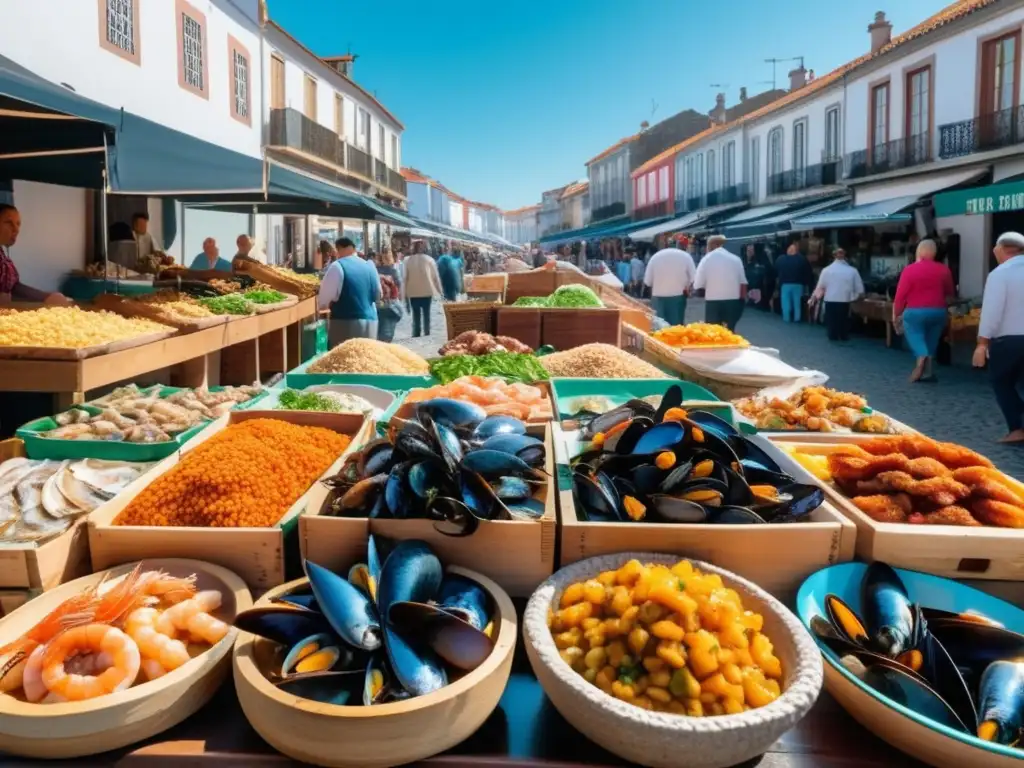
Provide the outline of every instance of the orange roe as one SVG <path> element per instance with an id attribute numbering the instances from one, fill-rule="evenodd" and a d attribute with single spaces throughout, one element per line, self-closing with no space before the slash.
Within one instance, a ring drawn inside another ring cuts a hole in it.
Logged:
<path id="1" fill-rule="evenodd" d="M 141 491 L 115 519 L 114 525 L 224 527 L 272 527 L 348 447 L 351 438 L 325 428 L 297 426 L 278 419 L 253 419 L 229 426 L 184 456 L 180 462 Z"/>

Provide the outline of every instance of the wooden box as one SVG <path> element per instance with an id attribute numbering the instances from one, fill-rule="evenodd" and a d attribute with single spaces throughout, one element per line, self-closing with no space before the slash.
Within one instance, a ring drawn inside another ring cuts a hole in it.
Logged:
<path id="1" fill-rule="evenodd" d="M 159 463 L 114 499 L 95 510 L 88 518 L 88 535 L 93 571 L 145 558 L 193 558 L 218 564 L 239 574 L 252 589 L 266 589 L 285 582 L 286 539 L 293 535 L 297 525 L 296 519 L 306 508 L 312 491 L 322 486 L 318 482 L 294 503 L 277 524 L 270 528 L 220 528 L 169 526 L 117 526 L 112 522 L 141 490 L 176 465 L 183 456 L 231 424 L 255 418 L 272 418 L 303 426 L 324 427 L 353 437 L 349 449 L 330 466 L 322 477 L 331 476 L 338 471 L 346 455 L 372 431 L 374 425 L 361 415 L 282 411 L 233 411 L 215 422 L 176 453 Z"/>
<path id="2" fill-rule="evenodd" d="M 500 301 L 475 301 L 473 302 L 448 302 L 443 304 L 447 329 L 447 338 L 451 341 L 463 332 L 475 330 L 496 335 L 496 309 L 502 306 Z"/>
<path id="3" fill-rule="evenodd" d="M 856 528 L 827 501 L 812 513 L 806 523 L 754 525 L 660 524 L 603 523 L 583 521 L 576 514 L 569 460 L 576 455 L 577 438 L 556 424 L 553 429 L 558 479 L 561 522 L 559 567 L 590 557 L 628 551 L 646 551 L 676 554 L 709 562 L 750 580 L 781 599 L 793 597 L 802 581 L 813 572 L 829 565 L 854 559 Z"/>
<path id="4" fill-rule="evenodd" d="M 542 344 L 542 309 L 534 307 L 497 307 L 496 312 L 495 335 L 508 336 L 515 338 L 536 351 Z"/>
<path id="5" fill-rule="evenodd" d="M 496 295 L 499 302 L 503 303 L 508 285 L 508 273 L 491 273 L 481 275 L 467 275 L 465 281 L 465 291 L 468 296 L 481 294 Z"/>
<path id="6" fill-rule="evenodd" d="M 867 561 L 881 561 L 895 567 L 920 571 L 952 579 L 974 579 L 1024 581 L 1024 530 L 986 526 L 980 527 L 940 526 L 876 522 L 852 503 L 849 499 L 830 483 L 819 481 L 792 457 L 779 447 L 782 443 L 759 436 L 758 440 L 776 459 L 782 468 L 803 482 L 813 482 L 822 486 L 829 501 L 857 527 L 857 557 Z M 808 455 L 829 455 L 839 444 L 856 442 L 856 438 L 833 433 L 831 443 L 784 441 L 785 445 Z"/>
<path id="7" fill-rule="evenodd" d="M 558 287 L 556 270 L 546 268 L 533 270 L 526 272 L 510 273 L 505 296 L 505 304 L 511 304 L 521 297 L 526 296 L 547 297 Z"/>
<path id="8" fill-rule="evenodd" d="M 600 308 L 556 308 L 541 310 L 541 344 L 554 346 L 557 350 L 566 350 L 591 343 L 602 343 L 619 347 L 621 342 L 621 314 L 618 309 Z"/>
<path id="9" fill-rule="evenodd" d="M 476 571 L 492 579 L 514 597 L 526 597 L 554 571 L 556 528 L 556 489 L 553 479 L 538 492 L 546 510 L 542 519 L 536 522 L 516 521 L 481 522 L 474 533 L 465 537 L 450 537 L 437 532 L 432 521 L 424 519 L 407 519 L 403 520 L 320 516 L 320 508 L 327 501 L 330 491 L 323 483 L 318 483 L 308 495 L 306 511 L 299 519 L 301 552 L 304 558 L 329 568 L 347 568 L 365 548 L 366 535 L 370 533 L 393 539 L 419 539 L 429 544 L 443 562 Z M 527 432 L 544 439 L 547 447 L 546 470 L 553 478 L 554 458 L 550 425 L 530 426 Z"/>
<path id="10" fill-rule="evenodd" d="M 90 573 L 89 546 L 84 515 L 61 535 L 40 545 L 29 543 L 0 547 L 0 588 L 18 590 L 29 589 L 35 591 L 47 590 Z M 25 456 L 23 440 L 15 438 L 0 441 L 0 464 L 9 459 Z"/>

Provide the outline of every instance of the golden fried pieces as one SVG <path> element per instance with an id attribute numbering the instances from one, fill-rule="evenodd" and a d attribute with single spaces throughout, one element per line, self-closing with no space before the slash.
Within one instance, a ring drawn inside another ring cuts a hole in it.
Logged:
<path id="1" fill-rule="evenodd" d="M 905 472 L 896 471 L 880 472 L 874 479 L 855 483 L 858 494 L 897 492 L 906 493 L 913 497 L 923 497 L 938 507 L 950 506 L 969 496 L 971 491 L 967 486 L 948 477 L 936 477 L 925 479 L 918 479 Z"/>
<path id="2" fill-rule="evenodd" d="M 967 448 L 951 443 L 938 442 L 920 434 L 916 435 L 899 435 L 875 438 L 859 444 L 862 449 L 874 455 L 883 455 L 899 453 L 911 458 L 927 457 L 936 459 L 950 469 L 956 469 L 968 467 L 994 467 L 991 461 L 985 457 Z"/>
<path id="3" fill-rule="evenodd" d="M 975 517 L 983 523 L 994 526 L 1019 529 L 1024 528 L 1024 508 L 1015 505 L 989 499 L 981 498 L 972 500 L 970 507 Z"/>
<path id="4" fill-rule="evenodd" d="M 951 477 L 953 473 L 941 462 L 933 458 L 925 457 L 910 459 L 900 453 L 893 453 L 881 456 L 870 456 L 864 458 L 833 453 L 829 457 L 829 468 L 838 483 L 846 483 L 874 478 L 880 473 L 894 471 L 905 473 L 916 479 Z"/>
<path id="5" fill-rule="evenodd" d="M 879 494 L 867 496 L 855 496 L 850 500 L 861 510 L 877 522 L 892 523 L 900 523 L 907 522 L 908 515 L 913 509 L 913 503 L 908 494 L 898 493 L 893 495 Z"/>
<path id="6" fill-rule="evenodd" d="M 950 505 L 922 515 L 912 515 L 908 522 L 917 522 L 928 525 L 949 525 L 967 527 L 979 527 L 983 525 L 964 507 L 956 505 Z M 920 516 L 920 520 L 915 519 Z"/>

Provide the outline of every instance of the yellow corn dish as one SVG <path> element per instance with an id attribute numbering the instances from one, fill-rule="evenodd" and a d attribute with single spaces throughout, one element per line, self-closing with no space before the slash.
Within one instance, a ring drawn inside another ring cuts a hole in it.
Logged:
<path id="1" fill-rule="evenodd" d="M 557 606 L 549 609 L 548 624 L 562 659 L 578 673 L 609 695 L 649 710 L 699 717 L 733 714 L 765 706 L 781 696 L 782 666 L 768 637 L 762 633 L 763 616 L 745 609 L 737 592 L 725 586 L 718 574 L 704 574 L 684 559 L 671 567 L 631 560 L 616 570 L 604 571 L 595 578 L 566 587 Z"/>

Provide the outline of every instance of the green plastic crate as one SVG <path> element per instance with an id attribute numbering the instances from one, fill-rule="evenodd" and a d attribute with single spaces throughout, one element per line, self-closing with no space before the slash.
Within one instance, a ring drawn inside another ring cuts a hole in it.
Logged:
<path id="1" fill-rule="evenodd" d="M 71 299 L 78 301 L 90 301 L 104 293 L 112 293 L 130 297 L 149 294 L 154 292 L 151 281 L 134 281 L 124 280 L 120 281 L 111 279 L 91 278 L 79 275 L 73 275 L 67 277 L 61 284 L 61 293 Z"/>
<path id="2" fill-rule="evenodd" d="M 284 386 L 295 389 L 304 389 L 310 386 L 325 384 L 359 384 L 373 386 L 394 392 L 436 385 L 439 381 L 430 375 L 389 375 L 350 373 L 307 373 L 308 369 L 321 356 L 317 356 L 288 372 L 284 378 Z"/>
<path id="3" fill-rule="evenodd" d="M 631 399 L 663 394 L 669 386 L 675 384 L 682 387 L 684 400 L 720 401 L 718 397 L 699 385 L 673 378 L 657 379 L 604 379 L 582 378 L 554 378 L 550 381 L 554 398 L 553 408 L 561 420 L 571 419 L 573 414 L 568 411 L 566 404 L 570 401 L 580 397 L 600 396 L 608 398 L 617 405 L 624 403 Z M 729 413 L 718 413 L 732 422 L 731 406 L 724 402 L 721 409 Z"/>
<path id="4" fill-rule="evenodd" d="M 364 378 L 368 375 L 352 374 L 332 374 L 329 381 L 321 381 L 301 387 L 287 384 L 283 381 L 278 385 L 265 393 L 266 399 L 262 406 L 271 410 L 277 410 L 279 396 L 286 389 L 302 390 L 310 386 L 317 386 L 327 384 L 341 385 L 346 384 L 373 386 L 392 393 L 395 397 L 394 401 L 376 422 L 377 433 L 384 434 L 388 423 L 405 400 L 408 390 L 392 386 L 387 386 L 383 383 L 377 381 L 371 382 L 361 379 L 356 381 L 353 377 L 359 376 Z M 375 379 L 384 379 L 407 378 L 400 377 L 376 376 Z"/>
<path id="5" fill-rule="evenodd" d="M 204 421 L 177 435 L 168 441 L 157 443 L 133 443 L 118 441 L 90 440 L 68 440 L 42 437 L 42 433 L 54 429 L 59 426 L 53 417 L 44 417 L 27 423 L 17 430 L 16 436 L 24 441 L 26 455 L 33 460 L 74 460 L 91 458 L 113 461 L 124 461 L 141 463 L 158 461 L 176 452 L 212 422 Z M 234 408 L 241 410 L 250 408 L 266 396 L 265 391 L 250 400 Z M 88 403 L 74 406 L 96 416 L 103 409 Z M 163 387 L 159 397 L 166 398 L 182 389 L 173 387 Z M 221 391 L 224 387 L 210 387 L 211 392 Z"/>
<path id="6" fill-rule="evenodd" d="M 300 354 L 303 363 L 310 361 L 314 358 L 324 354 L 328 351 L 328 341 L 327 322 L 323 320 L 317 320 L 302 326 Z"/>

